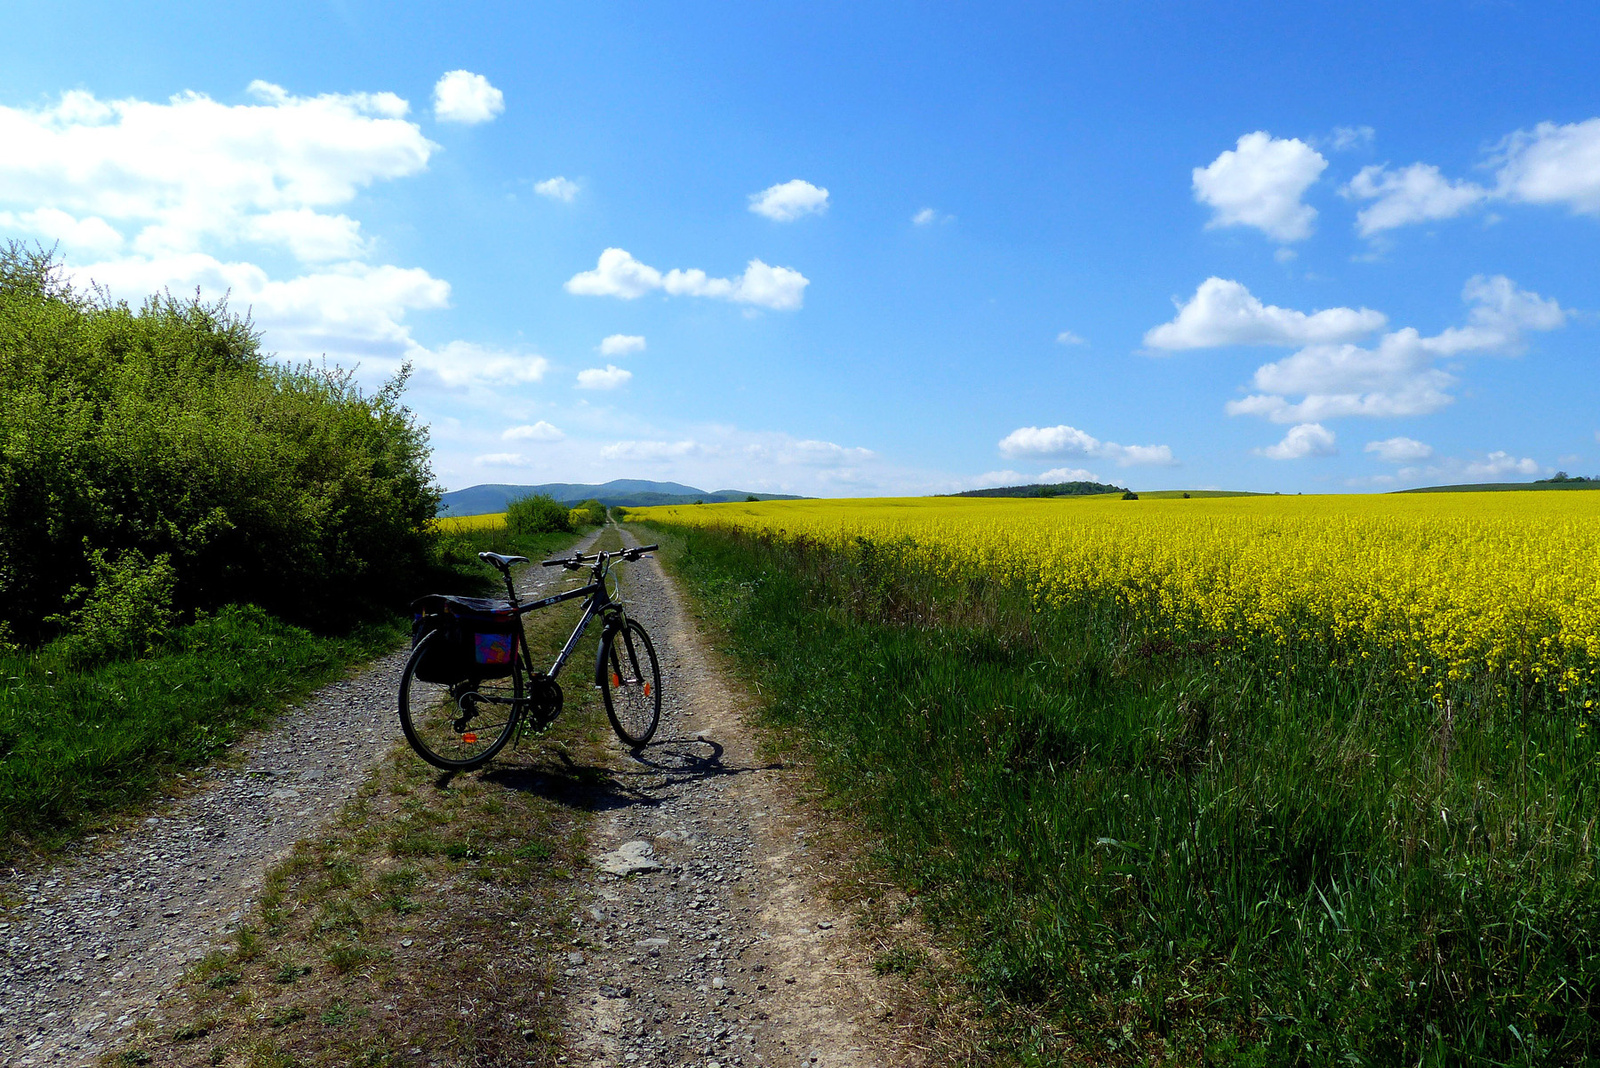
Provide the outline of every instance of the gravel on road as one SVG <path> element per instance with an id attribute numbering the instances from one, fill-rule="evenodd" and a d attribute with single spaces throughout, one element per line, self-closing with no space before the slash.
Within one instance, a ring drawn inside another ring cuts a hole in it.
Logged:
<path id="1" fill-rule="evenodd" d="M 282 716 L 274 726 L 238 744 L 233 758 L 180 778 L 180 797 L 117 833 L 87 838 L 49 864 L 0 874 L 0 1068 L 51 1068 L 91 1064 L 146 1016 L 161 1019 L 161 1008 L 187 967 L 228 942 L 235 928 L 252 913 L 264 875 L 295 843 L 332 819 L 401 736 L 395 709 L 396 687 L 409 650 L 404 648 L 367 666 L 359 675 L 331 684 Z M 563 575 L 536 567 L 525 569 L 530 590 L 555 586 Z"/>
<path id="2" fill-rule="evenodd" d="M 608 748 L 605 785 L 592 794 L 594 866 L 585 874 L 563 971 L 571 1063 L 616 1066 L 888 1065 L 910 1060 L 889 1022 L 898 993 L 876 973 L 848 912 L 819 891 L 837 867 L 803 802 L 806 769 L 762 759 L 748 717 L 752 702 L 694 622 L 672 580 L 653 559 L 626 565 L 620 578 L 628 612 L 648 629 L 662 661 L 663 717 L 656 739 L 637 752 Z M 180 976 L 250 918 L 267 871 L 300 840 L 332 820 L 398 739 L 394 690 L 407 652 L 401 649 L 286 713 L 275 727 L 239 745 L 235 758 L 187 776 L 180 797 L 121 831 L 87 839 L 46 864 L 0 875 L 0 1068 L 86 1066 L 121 1043 L 141 1020 L 164 1022 L 163 999 L 181 998 Z M 526 590 L 551 589 L 567 575 L 526 568 Z"/>
<path id="3" fill-rule="evenodd" d="M 578 942 L 569 957 L 572 1040 L 580 1063 L 596 1065 L 728 1066 L 777 1065 L 869 1066 L 902 1060 L 886 1024 L 895 994 L 873 971 L 846 910 L 817 892 L 834 860 L 813 844 L 816 836 L 799 797 L 805 769 L 762 760 L 748 718 L 751 702 L 689 615 L 673 583 L 653 559 L 629 565 L 622 582 L 629 615 L 645 625 L 662 660 L 663 727 L 649 746 L 634 755 L 618 754 L 611 774 L 627 782 L 629 802 L 602 811 L 590 835 L 597 854 L 586 905 L 573 917 Z"/>

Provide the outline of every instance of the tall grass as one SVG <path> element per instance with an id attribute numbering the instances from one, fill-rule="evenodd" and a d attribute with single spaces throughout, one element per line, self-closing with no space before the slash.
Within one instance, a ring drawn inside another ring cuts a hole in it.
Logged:
<path id="1" fill-rule="evenodd" d="M 1598 750 L 1587 716 L 1550 687 L 1483 688 L 1445 705 L 1378 648 L 1342 668 L 1313 643 L 1283 648 L 1135 627 L 1114 604 L 1087 602 L 1036 612 L 1023 590 L 979 580 L 951 588 L 892 545 L 859 542 L 853 551 L 704 530 L 678 530 L 675 565 L 710 609 L 720 612 L 770 703 L 772 722 L 802 731 L 828 787 L 881 838 L 881 861 L 922 901 L 926 917 L 960 943 L 1011 1054 L 1026 1063 L 1499 1064 L 1585 1063 L 1599 1055 L 1600 905 L 1594 842 Z"/>

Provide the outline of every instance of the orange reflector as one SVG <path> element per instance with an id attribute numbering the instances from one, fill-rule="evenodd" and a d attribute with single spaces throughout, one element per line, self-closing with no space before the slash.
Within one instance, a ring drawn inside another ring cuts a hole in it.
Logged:
<path id="1" fill-rule="evenodd" d="M 474 744 L 478 741 L 476 733 L 466 733 L 462 736 L 464 744 Z"/>
<path id="2" fill-rule="evenodd" d="M 613 672 L 612 677 L 612 686 L 617 687 L 621 685 L 621 680 L 619 675 Z"/>
<path id="3" fill-rule="evenodd" d="M 646 697 L 650 696 L 651 690 L 651 683 L 644 683 L 644 693 Z"/>

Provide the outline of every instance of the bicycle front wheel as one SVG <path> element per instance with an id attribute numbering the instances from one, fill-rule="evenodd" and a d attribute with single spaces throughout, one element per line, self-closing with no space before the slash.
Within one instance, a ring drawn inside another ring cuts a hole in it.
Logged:
<path id="1" fill-rule="evenodd" d="M 404 735 L 415 752 L 427 762 L 445 770 L 467 770 L 483 765 L 512 738 L 525 693 L 523 665 L 517 660 L 510 675 L 496 679 L 465 679 L 449 685 L 418 680 L 416 672 L 433 642 L 447 640 L 443 632 L 437 630 L 419 641 L 403 671 L 397 707 Z"/>
<path id="2" fill-rule="evenodd" d="M 604 640 L 602 691 L 608 717 L 618 738 L 635 749 L 645 745 L 656 731 L 659 721 L 661 702 L 660 671 L 653 645 L 642 626 L 631 619 L 625 627 L 608 633 Z"/>

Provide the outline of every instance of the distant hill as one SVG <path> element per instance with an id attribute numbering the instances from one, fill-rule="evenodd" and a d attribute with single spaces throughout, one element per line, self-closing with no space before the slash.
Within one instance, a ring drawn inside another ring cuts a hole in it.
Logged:
<path id="1" fill-rule="evenodd" d="M 547 494 L 559 502 L 571 505 L 595 498 L 608 506 L 642 507 L 651 505 L 688 504 L 698 500 L 713 503 L 745 500 L 752 496 L 762 500 L 794 500 L 803 498 L 793 495 L 756 493 L 738 490 L 722 490 L 709 492 L 678 483 L 620 479 L 600 485 L 555 483 L 527 486 L 499 484 L 486 484 L 444 493 L 438 511 L 439 516 L 477 515 L 503 512 L 510 500 L 534 494 Z"/>
<path id="2" fill-rule="evenodd" d="M 1600 478 L 1569 477 L 1523 483 L 1490 483 L 1466 484 L 1426 487 L 1395 491 L 1401 493 L 1537 491 L 1600 490 Z"/>
<path id="3" fill-rule="evenodd" d="M 1126 492 L 1125 487 L 1089 481 L 1076 481 L 1054 484 L 1039 484 L 971 490 L 949 495 L 959 497 L 1001 497 L 1022 498 L 1068 496 L 1078 496 Z"/>

